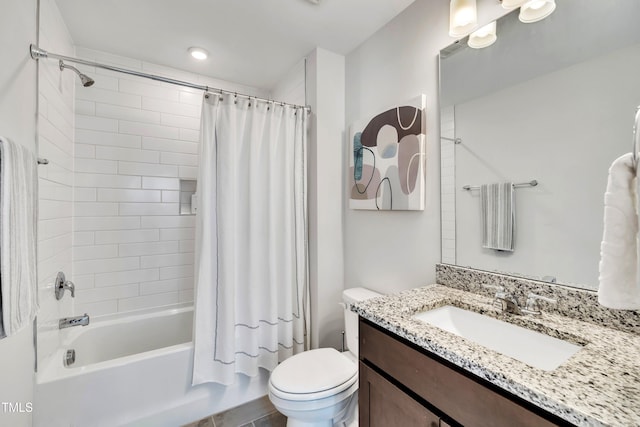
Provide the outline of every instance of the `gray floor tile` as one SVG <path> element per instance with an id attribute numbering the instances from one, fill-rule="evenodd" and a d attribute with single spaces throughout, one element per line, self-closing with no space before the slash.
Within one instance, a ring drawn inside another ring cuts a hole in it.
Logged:
<path id="1" fill-rule="evenodd" d="M 262 417 L 266 414 L 274 413 L 275 409 L 269 400 L 267 396 L 266 396 L 238 407 L 213 416 L 215 427 L 238 427 L 247 424 L 251 424 L 252 421 Z"/>
<path id="2" fill-rule="evenodd" d="M 212 417 L 207 417 L 207 418 L 194 422 L 184 426 L 182 427 L 215 427 Z"/>
<path id="3" fill-rule="evenodd" d="M 254 427 L 286 427 L 287 420 L 285 416 L 278 412 L 270 414 L 259 419 L 253 421 Z"/>

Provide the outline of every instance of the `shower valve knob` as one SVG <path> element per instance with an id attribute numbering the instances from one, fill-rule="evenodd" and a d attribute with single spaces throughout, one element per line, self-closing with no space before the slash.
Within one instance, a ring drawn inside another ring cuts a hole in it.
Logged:
<path id="1" fill-rule="evenodd" d="M 55 286 L 55 296 L 57 300 L 60 300 L 64 295 L 65 290 L 69 290 L 72 298 L 75 297 L 75 286 L 73 282 L 66 280 L 65 274 L 62 272 L 58 272 L 56 279 Z"/>

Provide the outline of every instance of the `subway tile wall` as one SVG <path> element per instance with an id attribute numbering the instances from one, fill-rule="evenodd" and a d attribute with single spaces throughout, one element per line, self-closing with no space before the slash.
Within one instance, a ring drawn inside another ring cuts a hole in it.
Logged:
<path id="1" fill-rule="evenodd" d="M 202 91 L 149 80 L 97 68 L 78 66 L 81 70 L 96 79 L 93 87 L 76 86 L 75 131 L 75 165 L 73 215 L 73 277 L 77 288 L 75 314 L 86 312 L 94 316 L 193 301 L 195 216 L 179 214 L 179 180 L 197 178 L 200 119 Z M 269 97 L 267 92 L 128 58 L 78 47 L 75 53 L 81 58 L 253 95 Z"/>
<path id="2" fill-rule="evenodd" d="M 49 164 L 38 166 L 39 184 L 38 198 L 39 204 L 38 235 L 38 295 L 40 308 L 37 319 L 37 333 L 38 363 L 41 367 L 58 348 L 59 335 L 58 320 L 72 314 L 72 300 L 68 291 L 62 300 L 57 301 L 54 296 L 54 283 L 58 271 L 64 271 L 70 279 L 72 275 L 72 219 L 73 185 L 74 88 L 75 74 L 69 71 L 60 72 L 57 60 L 39 61 L 38 83 L 39 87 L 38 114 L 38 156 L 49 159 Z M 73 42 L 53 0 L 42 0 L 41 5 L 39 46 L 46 50 L 70 56 L 75 54 Z"/>
<path id="3" fill-rule="evenodd" d="M 442 109 L 441 114 L 441 137 L 441 159 L 441 221 L 442 231 L 441 262 L 447 264 L 456 264 L 456 227 L 455 223 L 456 215 L 455 210 L 456 206 L 455 199 L 456 190 L 455 173 L 455 152 L 456 146 L 452 140 L 455 138 L 455 114 L 454 107 L 450 106 Z"/>

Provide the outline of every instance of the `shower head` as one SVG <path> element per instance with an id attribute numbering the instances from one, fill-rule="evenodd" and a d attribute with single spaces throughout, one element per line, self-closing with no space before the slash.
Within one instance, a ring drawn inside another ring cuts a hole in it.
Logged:
<path id="1" fill-rule="evenodd" d="M 76 68 L 72 66 L 64 64 L 64 63 L 61 59 L 59 62 L 59 67 L 61 71 L 65 69 L 65 68 L 73 70 L 79 77 L 81 81 L 83 86 L 86 87 L 92 86 L 95 82 L 93 79 L 82 73 Z"/>

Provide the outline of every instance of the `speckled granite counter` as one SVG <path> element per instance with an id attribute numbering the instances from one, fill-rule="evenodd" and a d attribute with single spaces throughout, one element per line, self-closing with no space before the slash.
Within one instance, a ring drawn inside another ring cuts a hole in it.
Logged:
<path id="1" fill-rule="evenodd" d="M 574 424 L 584 426 L 640 426 L 640 336 L 545 312 L 539 317 L 504 315 L 492 306 L 491 298 L 440 285 L 431 285 L 357 303 L 351 308 L 362 317 L 398 335 L 472 373 Z M 584 346 L 578 353 L 552 372 L 543 371 L 435 327 L 413 319 L 413 315 L 444 305 L 452 305 L 491 316 Z"/>

